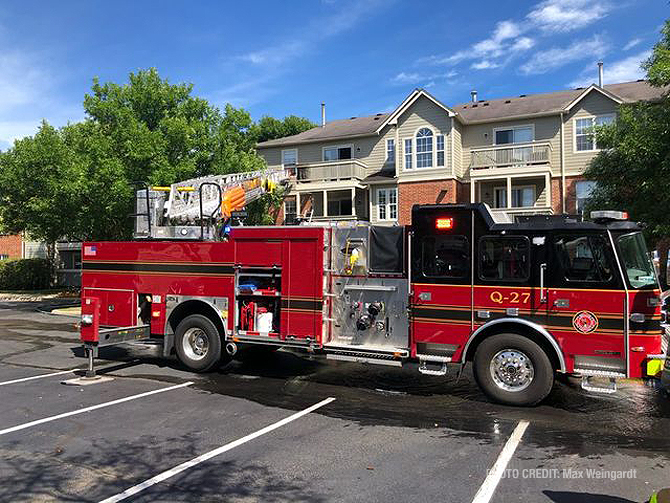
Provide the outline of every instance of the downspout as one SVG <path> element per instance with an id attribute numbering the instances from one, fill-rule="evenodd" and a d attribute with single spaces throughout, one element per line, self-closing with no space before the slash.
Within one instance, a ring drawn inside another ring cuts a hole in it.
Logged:
<path id="1" fill-rule="evenodd" d="M 452 115 L 451 120 L 451 128 L 450 133 L 451 139 L 450 143 L 451 153 L 451 175 L 456 177 L 455 167 L 454 160 L 455 162 L 454 147 L 454 127 L 455 125 L 454 118 Z M 454 198 L 454 202 L 459 202 L 455 196 Z"/>
<path id="2" fill-rule="evenodd" d="M 566 201 L 566 187 L 565 168 L 564 145 L 564 112 L 560 112 L 560 119 L 561 122 L 560 127 L 560 161 L 561 183 L 561 201 L 562 213 L 565 214 L 567 210 Z"/>

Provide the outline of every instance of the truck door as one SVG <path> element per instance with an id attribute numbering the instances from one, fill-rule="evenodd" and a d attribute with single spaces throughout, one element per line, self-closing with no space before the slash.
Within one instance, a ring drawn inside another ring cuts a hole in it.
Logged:
<path id="1" fill-rule="evenodd" d="M 545 285 L 542 294 L 546 298 L 547 327 L 562 347 L 569 368 L 571 359 L 576 371 L 626 374 L 626 360 L 624 331 L 626 315 L 625 291 L 607 232 L 565 232 L 557 230 L 551 238 L 547 268 L 545 272 Z"/>
<path id="2" fill-rule="evenodd" d="M 465 344 L 471 332 L 472 320 L 472 213 L 468 210 L 450 208 L 421 213 L 413 213 L 412 262 L 411 327 L 413 346 L 416 356 L 427 355 L 450 358 Z M 427 361 L 440 361 L 435 359 L 423 358 Z"/>

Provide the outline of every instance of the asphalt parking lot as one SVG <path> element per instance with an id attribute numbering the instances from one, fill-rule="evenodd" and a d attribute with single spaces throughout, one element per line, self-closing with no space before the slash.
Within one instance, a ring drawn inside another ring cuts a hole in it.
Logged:
<path id="1" fill-rule="evenodd" d="M 156 360 L 153 347 L 122 347 L 103 350 L 97 366 L 114 380 L 90 386 L 65 386 L 61 381 L 75 376 L 67 370 L 84 366 L 72 318 L 38 312 L 36 303 L 0 303 L 0 501 L 302 501 L 579 502 L 623 503 L 645 501 L 652 492 L 670 485 L 670 400 L 662 392 L 638 382 L 627 382 L 616 395 L 588 395 L 572 380 L 559 381 L 546 402 L 529 410 L 491 404 L 478 390 L 469 373 L 458 381 L 421 375 L 409 370 L 314 360 L 283 351 L 268 356 L 234 362 L 229 368 L 201 376 L 182 370 L 176 361 Z M 498 485 L 491 483 L 490 469 L 503 467 Z"/>

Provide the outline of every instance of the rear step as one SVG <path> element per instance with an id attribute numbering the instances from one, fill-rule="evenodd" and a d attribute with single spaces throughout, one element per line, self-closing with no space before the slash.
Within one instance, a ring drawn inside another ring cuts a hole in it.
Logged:
<path id="1" fill-rule="evenodd" d="M 442 376 L 447 374 L 447 363 L 451 362 L 451 357 L 422 354 L 417 354 L 419 361 L 419 365 L 418 369 L 420 373 L 427 375 Z"/>
<path id="2" fill-rule="evenodd" d="M 605 370 L 585 369 L 575 368 L 573 372 L 582 376 L 581 386 L 583 390 L 605 394 L 611 394 L 617 392 L 616 379 L 619 378 L 626 378 L 626 373 Z M 609 378 L 609 384 L 602 386 L 598 386 L 593 382 L 593 378 Z"/>
<path id="3" fill-rule="evenodd" d="M 592 379 L 596 376 L 582 376 L 581 387 L 584 390 L 596 393 L 609 394 L 617 392 L 616 379 L 612 377 L 609 378 L 609 384 L 605 386 L 600 386 L 593 384 Z"/>

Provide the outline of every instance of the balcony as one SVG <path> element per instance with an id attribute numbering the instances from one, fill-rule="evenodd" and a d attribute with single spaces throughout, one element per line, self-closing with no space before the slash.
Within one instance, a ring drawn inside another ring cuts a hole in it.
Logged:
<path id="1" fill-rule="evenodd" d="M 352 159 L 353 160 L 332 161 L 316 163 L 301 163 L 296 165 L 296 169 L 297 175 L 295 180 L 299 183 L 336 181 L 345 180 L 363 180 L 367 175 L 367 168 L 366 164 L 358 160 Z"/>
<path id="2" fill-rule="evenodd" d="M 549 165 L 552 147 L 550 143 L 531 142 L 522 144 L 504 145 L 482 148 L 475 148 L 470 151 L 472 156 L 470 168 L 474 171 L 504 168 L 529 167 L 537 165 Z M 476 174 L 471 171 L 471 175 Z"/>

